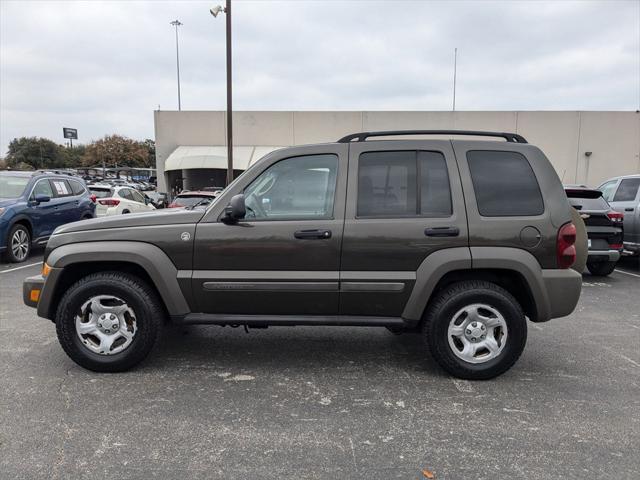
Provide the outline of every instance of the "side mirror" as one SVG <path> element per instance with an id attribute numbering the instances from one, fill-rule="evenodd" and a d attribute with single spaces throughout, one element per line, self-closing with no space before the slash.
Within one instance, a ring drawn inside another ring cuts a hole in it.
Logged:
<path id="1" fill-rule="evenodd" d="M 36 194 L 34 200 L 36 204 L 38 204 L 46 202 L 48 202 L 51 200 L 50 196 L 43 194 Z"/>
<path id="2" fill-rule="evenodd" d="M 246 214 L 245 199 L 243 194 L 239 194 L 232 197 L 229 203 L 225 208 L 223 218 L 222 216 L 222 221 L 227 224 L 235 223 L 240 220 L 244 218 Z"/>

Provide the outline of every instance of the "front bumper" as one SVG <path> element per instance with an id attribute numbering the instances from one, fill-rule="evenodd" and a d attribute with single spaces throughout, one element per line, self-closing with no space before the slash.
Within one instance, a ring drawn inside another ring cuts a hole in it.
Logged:
<path id="1" fill-rule="evenodd" d="M 548 303 L 548 318 L 539 318 L 538 321 L 542 321 L 567 316 L 573 312 L 580 298 L 582 282 L 582 275 L 572 269 L 542 269 L 542 275 L 543 283 Z"/>
<path id="2" fill-rule="evenodd" d="M 588 250 L 588 262 L 616 262 L 620 259 L 621 253 L 617 250 Z"/>
<path id="3" fill-rule="evenodd" d="M 45 278 L 41 275 L 26 278 L 23 282 L 23 300 L 24 304 L 28 306 L 33 308 L 37 308 L 41 297 L 45 282 Z"/>

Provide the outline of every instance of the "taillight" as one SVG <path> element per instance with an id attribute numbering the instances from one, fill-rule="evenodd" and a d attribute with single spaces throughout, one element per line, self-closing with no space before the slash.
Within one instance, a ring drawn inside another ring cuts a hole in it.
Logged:
<path id="1" fill-rule="evenodd" d="M 576 226 L 570 222 L 565 224 L 559 229 L 557 239 L 556 247 L 558 267 L 564 269 L 571 267 L 576 259 L 576 250 L 575 246 L 576 238 Z"/>
<path id="2" fill-rule="evenodd" d="M 101 199 L 97 201 L 99 202 L 98 203 L 104 206 L 108 206 L 110 207 L 119 205 L 120 201 L 116 199 Z"/>
<path id="3" fill-rule="evenodd" d="M 173 203 L 171 203 L 166 207 L 169 208 L 176 208 L 180 206 L 178 205 L 176 205 L 178 204 L 171 202 Z"/>
<path id="4" fill-rule="evenodd" d="M 623 248 L 623 244 L 610 244 L 609 247 L 611 249 L 618 250 L 622 250 Z"/>
<path id="5" fill-rule="evenodd" d="M 611 211 L 607 213 L 608 218 L 609 218 L 613 223 L 618 224 L 622 223 L 624 218 L 624 214 L 620 212 L 612 211 Z"/>
<path id="6" fill-rule="evenodd" d="M 91 194 L 90 196 L 90 200 L 94 203 L 96 203 L 97 198 L 95 194 Z"/>

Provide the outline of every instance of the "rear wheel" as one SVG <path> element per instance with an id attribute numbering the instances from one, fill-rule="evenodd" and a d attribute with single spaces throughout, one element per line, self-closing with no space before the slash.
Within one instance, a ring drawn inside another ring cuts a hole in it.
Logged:
<path id="1" fill-rule="evenodd" d="M 511 294 L 493 283 L 482 281 L 464 281 L 452 285 L 443 290 L 429 305 L 423 327 L 423 333 L 431 355 L 442 368 L 452 375 L 461 378 L 475 380 L 491 379 L 507 371 L 519 358 L 526 344 L 527 328 L 525 316 L 519 304 Z"/>
<path id="2" fill-rule="evenodd" d="M 24 262 L 29 256 L 31 249 L 31 239 L 29 231 L 23 224 L 15 224 L 10 230 L 7 239 L 7 246 L 6 255 L 8 260 L 13 263 L 17 263 Z"/>
<path id="3" fill-rule="evenodd" d="M 118 372 L 128 370 L 143 360 L 156 343 L 165 315 L 163 308 L 154 290 L 136 276 L 119 272 L 104 272 L 90 275 L 81 279 L 69 288 L 59 303 L 55 318 L 58 338 L 63 348 L 70 358 L 83 367 L 97 372 Z"/>
<path id="4" fill-rule="evenodd" d="M 612 273 L 616 266 L 616 262 L 587 262 L 587 267 L 590 273 L 595 276 L 606 276 Z"/>

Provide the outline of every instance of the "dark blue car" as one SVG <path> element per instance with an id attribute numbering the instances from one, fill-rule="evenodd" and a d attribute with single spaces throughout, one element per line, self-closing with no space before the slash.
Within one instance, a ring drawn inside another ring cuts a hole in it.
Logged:
<path id="1" fill-rule="evenodd" d="M 10 262 L 22 262 L 28 258 L 32 245 L 45 244 L 54 229 L 63 224 L 95 217 L 95 201 L 81 179 L 66 175 L 37 172 L 24 172 L 0 171 L 0 254 L 4 254 Z"/>

